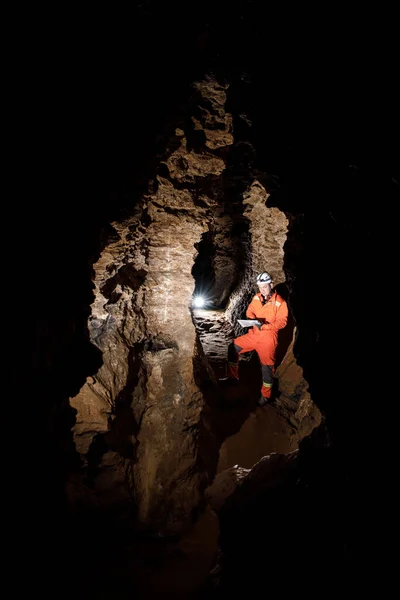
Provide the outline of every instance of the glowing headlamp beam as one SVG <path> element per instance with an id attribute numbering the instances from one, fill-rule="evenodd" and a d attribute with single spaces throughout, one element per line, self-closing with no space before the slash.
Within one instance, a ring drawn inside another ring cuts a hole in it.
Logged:
<path id="1" fill-rule="evenodd" d="M 204 298 L 201 296 L 195 296 L 193 299 L 193 306 L 197 308 L 200 308 L 204 306 L 205 302 Z"/>

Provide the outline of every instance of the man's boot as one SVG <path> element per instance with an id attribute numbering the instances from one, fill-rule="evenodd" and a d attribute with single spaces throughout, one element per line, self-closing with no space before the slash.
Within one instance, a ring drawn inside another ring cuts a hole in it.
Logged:
<path id="1" fill-rule="evenodd" d="M 270 404 L 272 403 L 272 399 L 271 398 L 267 398 L 262 395 L 258 401 L 258 405 L 261 407 L 267 405 L 265 404 Z"/>
<path id="2" fill-rule="evenodd" d="M 224 385 L 228 384 L 229 385 L 234 385 L 238 383 L 239 381 L 239 367 L 238 362 L 228 362 L 227 369 L 227 376 L 223 378 L 218 379 L 218 382 Z"/>

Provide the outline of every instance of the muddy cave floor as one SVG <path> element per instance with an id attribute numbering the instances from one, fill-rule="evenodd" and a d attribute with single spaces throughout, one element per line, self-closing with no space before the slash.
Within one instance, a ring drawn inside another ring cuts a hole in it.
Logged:
<path id="1" fill-rule="evenodd" d="M 123 548 L 117 549 L 111 562 L 109 554 L 103 565 L 104 558 L 101 554 L 93 561 L 92 566 L 86 565 L 80 584 L 81 598 L 109 598 L 114 600 L 130 597 L 133 592 L 141 598 L 149 599 L 163 597 L 186 600 L 203 598 L 202 590 L 210 572 L 215 567 L 218 554 L 219 521 L 217 515 L 208 506 L 192 529 L 179 540 L 174 540 L 159 538 L 130 540 Z M 272 403 L 259 408 L 257 402 L 260 396 L 261 372 L 258 357 L 254 354 L 251 358 L 240 362 L 240 383 L 234 386 L 221 385 L 219 400 L 214 421 L 221 444 L 216 476 L 233 466 L 249 469 L 265 456 L 272 453 L 287 453 L 298 449 L 299 434 L 288 418 Z M 217 379 L 225 376 L 227 348 L 230 340 L 226 333 L 223 311 L 194 309 L 193 317 L 205 354 Z"/>

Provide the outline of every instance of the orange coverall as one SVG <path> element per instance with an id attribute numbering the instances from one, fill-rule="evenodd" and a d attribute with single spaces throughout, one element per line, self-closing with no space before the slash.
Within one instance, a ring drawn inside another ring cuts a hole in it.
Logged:
<path id="1" fill-rule="evenodd" d="M 277 292 L 273 292 L 266 302 L 264 296 L 259 292 L 253 298 L 247 309 L 246 314 L 247 318 L 260 320 L 263 324 L 260 329 L 253 327 L 245 334 L 234 339 L 228 350 L 228 377 L 233 378 L 238 378 L 239 373 L 238 364 L 240 354 L 255 350 L 259 357 L 261 362 L 263 383 L 262 384 L 261 393 L 264 398 L 270 398 L 272 392 L 273 374 L 275 362 L 275 355 L 278 342 L 278 330 L 286 326 L 288 318 L 288 307 L 286 302 Z"/>

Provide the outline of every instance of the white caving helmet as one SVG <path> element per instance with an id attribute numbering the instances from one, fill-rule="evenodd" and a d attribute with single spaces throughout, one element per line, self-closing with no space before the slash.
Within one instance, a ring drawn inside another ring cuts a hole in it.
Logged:
<path id="1" fill-rule="evenodd" d="M 266 272 L 262 272 L 257 276 L 256 281 L 257 284 L 271 284 L 272 282 L 272 277 Z"/>

